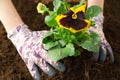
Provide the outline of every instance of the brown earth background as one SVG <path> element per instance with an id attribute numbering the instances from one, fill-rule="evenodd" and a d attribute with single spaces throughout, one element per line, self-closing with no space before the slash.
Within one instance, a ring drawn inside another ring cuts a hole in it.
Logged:
<path id="1" fill-rule="evenodd" d="M 89 52 L 85 51 L 78 57 L 73 57 L 65 58 L 63 61 L 63 62 L 66 66 L 67 70 L 63 73 L 56 71 L 56 74 L 52 77 L 47 76 L 47 75 L 40 70 L 41 76 L 41 80 L 120 80 L 120 0 L 105 0 L 105 4 L 104 15 L 105 15 L 104 28 L 105 35 L 108 41 L 111 45 L 114 53 L 115 58 L 115 62 L 112 64 L 110 63 L 109 58 L 104 62 L 96 62 L 93 60 L 92 60 Z M 12 43 L 7 39 L 6 32 L 2 24 L 0 22 L 0 80 L 32 80 L 30 73 L 29 73 L 27 68 L 23 61 L 20 57 Z M 38 14 L 36 9 L 37 3 L 37 1 L 45 3 L 50 7 L 52 7 L 51 4 L 52 6 L 51 0 L 36 0 L 36 4 L 34 1 L 30 0 L 13 0 L 15 6 L 20 15 L 25 23 L 29 26 L 31 26 L 29 28 L 33 30 L 41 30 L 48 29 L 48 28 L 44 23 L 44 17 L 40 14 Z M 71 3 L 75 3 L 79 1 L 80 0 L 66 0 Z"/>

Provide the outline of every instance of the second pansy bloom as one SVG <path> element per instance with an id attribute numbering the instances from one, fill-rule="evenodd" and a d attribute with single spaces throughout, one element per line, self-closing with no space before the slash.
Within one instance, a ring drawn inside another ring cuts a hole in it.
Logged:
<path id="1" fill-rule="evenodd" d="M 74 33 L 84 30 L 88 30 L 89 26 L 90 28 L 91 21 L 86 19 L 85 16 L 86 4 L 76 7 L 71 7 L 70 9 L 67 13 L 58 15 L 56 18 L 55 18 L 60 28 L 64 28 L 69 30 L 73 33 Z"/>

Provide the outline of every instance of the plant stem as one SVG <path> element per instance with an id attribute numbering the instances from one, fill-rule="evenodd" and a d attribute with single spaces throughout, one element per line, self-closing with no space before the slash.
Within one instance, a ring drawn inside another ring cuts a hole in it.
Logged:
<path id="1" fill-rule="evenodd" d="M 52 11 L 51 12 L 49 8 L 48 9 L 47 11 L 50 16 Z"/>
<path id="2" fill-rule="evenodd" d="M 85 31 L 82 31 L 80 36 L 78 37 L 81 38 L 82 38 L 85 33 Z"/>

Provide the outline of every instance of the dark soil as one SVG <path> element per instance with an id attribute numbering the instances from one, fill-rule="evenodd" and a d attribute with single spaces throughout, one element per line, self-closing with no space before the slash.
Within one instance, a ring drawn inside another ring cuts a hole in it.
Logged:
<path id="1" fill-rule="evenodd" d="M 41 70 L 41 80 L 120 80 L 120 33 L 120 0 L 105 0 L 105 6 L 104 13 L 105 17 L 104 28 L 105 35 L 108 41 L 111 45 L 114 53 L 115 58 L 115 62 L 112 64 L 110 63 L 109 58 L 104 62 L 96 62 L 93 60 L 92 60 L 89 52 L 85 51 L 78 57 L 70 57 L 63 60 L 63 62 L 66 66 L 67 70 L 63 73 L 56 71 L 56 73 L 53 77 L 49 77 L 44 73 Z M 7 39 L 6 32 L 2 24 L 0 24 L 0 80 L 32 80 L 31 75 L 30 75 L 26 66 L 20 57 L 12 43 Z M 14 3 L 18 11 L 25 23 L 29 26 L 30 26 L 29 28 L 33 30 L 39 30 L 48 29 L 46 25 L 44 23 L 44 17 L 41 15 L 37 13 L 36 9 L 37 3 L 36 3 L 31 0 L 14 0 Z M 52 4 L 46 1 L 49 1 L 47 0 L 43 0 L 43 2 L 47 2 L 48 6 L 49 6 Z M 76 1 L 74 0 L 68 0 L 74 2 Z"/>

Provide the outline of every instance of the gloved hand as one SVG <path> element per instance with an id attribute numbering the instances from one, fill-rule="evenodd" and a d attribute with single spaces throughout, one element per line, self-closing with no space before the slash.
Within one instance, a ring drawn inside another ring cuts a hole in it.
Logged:
<path id="1" fill-rule="evenodd" d="M 54 70 L 53 67 L 58 70 L 60 71 L 64 71 L 65 70 L 65 66 L 62 63 L 58 62 L 54 62 L 49 59 L 48 58 L 48 54 L 46 50 L 44 50 L 42 43 L 42 38 L 44 34 L 45 33 L 48 31 L 30 31 L 26 25 L 24 24 L 22 25 L 20 25 L 14 30 L 8 34 L 8 37 L 12 42 L 15 46 L 20 55 L 27 66 L 29 70 L 29 71 L 34 79 L 37 80 L 41 79 L 40 78 L 40 76 L 37 66 L 38 66 L 47 74 L 50 76 L 52 76 L 54 74 Z"/>
<path id="2" fill-rule="evenodd" d="M 105 61 L 107 53 L 110 57 L 111 62 L 114 62 L 114 58 L 111 46 L 110 45 L 107 41 L 104 35 L 103 28 L 103 24 L 104 16 L 100 15 L 98 16 L 93 18 L 93 22 L 94 20 L 96 25 L 93 27 L 89 27 L 91 28 L 87 31 L 92 32 L 94 32 L 98 34 L 100 38 L 100 49 L 99 53 L 93 53 L 93 56 L 96 60 L 101 61 Z"/>

